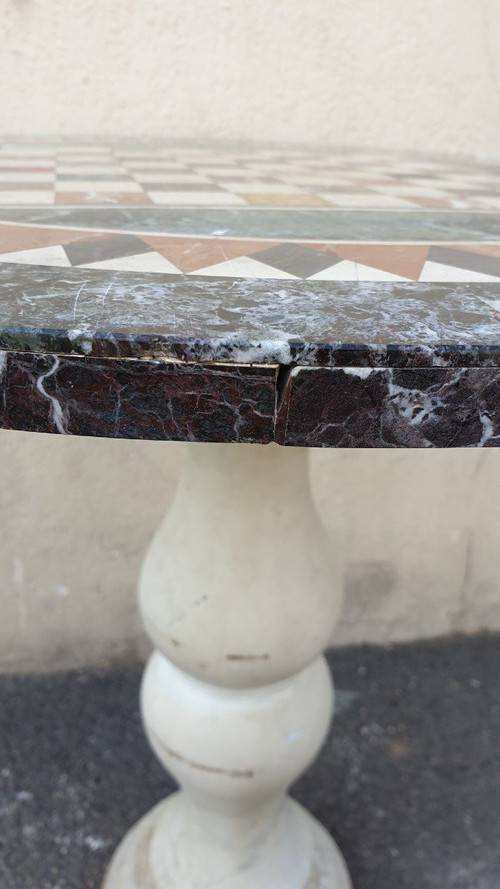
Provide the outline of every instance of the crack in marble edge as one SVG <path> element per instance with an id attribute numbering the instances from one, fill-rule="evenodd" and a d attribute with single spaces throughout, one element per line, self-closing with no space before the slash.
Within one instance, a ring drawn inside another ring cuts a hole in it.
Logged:
<path id="1" fill-rule="evenodd" d="M 277 370 L 282 366 L 277 362 L 263 363 L 249 362 L 211 361 L 207 360 L 192 361 L 184 360 L 168 356 L 163 357 L 139 356 L 120 356 L 112 355 L 95 356 L 72 352 L 62 352 L 55 350 L 46 351 L 10 349 L 0 349 L 0 373 L 10 356 L 35 356 L 43 358 L 64 358 L 81 361 L 89 364 L 93 363 L 98 364 L 130 363 L 160 365 L 169 365 L 202 368 L 215 368 L 222 367 L 231 369 L 250 368 Z"/>
<path id="2" fill-rule="evenodd" d="M 398 369 L 383 367 L 316 367 L 280 364 L 248 364 L 229 362 L 191 362 L 178 359 L 145 359 L 108 357 L 98 358 L 75 354 L 35 353 L 30 351 L 24 352 L 17 350 L 0 350 L 0 381 L 1 383 L 8 365 L 9 356 L 29 356 L 33 357 L 38 354 L 40 358 L 52 358 L 56 363 L 46 374 L 39 378 L 37 386 L 42 395 L 45 395 L 39 383 L 58 369 L 61 357 L 87 364 L 97 364 L 112 366 L 117 362 L 129 364 L 138 363 L 160 366 L 171 365 L 175 367 L 196 368 L 201 371 L 215 369 L 237 371 L 241 369 L 253 368 L 274 372 L 274 404 L 272 414 L 272 423 L 273 429 L 271 441 L 281 446 L 286 446 L 292 444 L 288 440 L 288 429 L 290 414 L 290 399 L 292 394 L 293 380 L 300 376 L 304 371 L 335 372 L 362 379 L 368 379 L 372 374 L 387 373 L 392 376 L 393 371 Z M 441 367 L 431 368 L 448 377 L 451 370 L 455 375 L 480 370 L 492 370 L 492 368 L 470 367 Z M 56 420 L 56 426 L 59 433 L 67 432 Z M 430 368 L 409 368 L 413 371 L 428 371 Z M 254 443 L 270 443 L 255 438 Z M 264 374 L 268 382 L 273 373 Z M 315 442 L 306 447 L 322 446 Z M 47 396 L 52 401 L 52 396 Z"/>

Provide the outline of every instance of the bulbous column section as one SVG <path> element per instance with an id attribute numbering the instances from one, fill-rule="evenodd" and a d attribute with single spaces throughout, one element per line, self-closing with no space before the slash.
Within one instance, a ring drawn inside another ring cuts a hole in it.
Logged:
<path id="1" fill-rule="evenodd" d="M 143 719 L 152 748 L 183 789 L 152 810 L 127 836 L 114 856 L 104 889 L 297 889 L 349 889 L 350 883 L 342 858 L 330 836 L 307 812 L 285 795 L 288 787 L 314 759 L 326 736 L 333 707 L 333 688 L 323 652 L 339 613 L 342 598 L 333 555 L 312 502 L 308 482 L 306 450 L 240 445 L 187 445 L 184 471 L 172 508 L 161 526 L 146 558 L 140 582 L 141 607 L 145 626 L 156 647 L 145 671 L 142 690 Z"/>

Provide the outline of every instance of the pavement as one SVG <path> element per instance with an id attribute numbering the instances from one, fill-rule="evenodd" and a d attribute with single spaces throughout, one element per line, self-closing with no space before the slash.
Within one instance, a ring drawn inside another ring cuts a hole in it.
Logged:
<path id="1" fill-rule="evenodd" d="M 500 889 L 500 636 L 489 635 L 383 647 L 362 646 L 336 650 L 328 655 L 337 686 L 337 712 L 328 741 L 317 762 L 293 787 L 292 794 L 326 825 L 341 847 L 350 869 L 355 889 Z M 139 665 L 105 672 L 78 672 L 29 677 L 0 677 L 0 889 L 97 889 L 113 849 L 129 827 L 155 803 L 175 788 L 153 756 L 142 733 L 138 709 Z"/>

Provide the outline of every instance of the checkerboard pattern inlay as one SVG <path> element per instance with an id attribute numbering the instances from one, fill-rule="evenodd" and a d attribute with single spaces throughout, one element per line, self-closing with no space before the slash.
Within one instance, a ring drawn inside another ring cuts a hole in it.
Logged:
<path id="1" fill-rule="evenodd" d="M 351 209 L 500 209 L 500 167 L 474 167 L 464 163 L 435 162 L 426 160 L 393 160 L 390 155 L 357 152 L 345 153 L 270 150 L 242 151 L 218 148 L 129 145 L 108 142 L 90 143 L 16 142 L 0 142 L 0 204 L 9 205 L 227 207 L 329 207 Z"/>

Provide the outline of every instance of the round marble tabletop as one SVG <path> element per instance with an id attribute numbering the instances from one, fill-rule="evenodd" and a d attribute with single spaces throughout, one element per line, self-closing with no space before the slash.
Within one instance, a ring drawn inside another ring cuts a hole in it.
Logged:
<path id="1" fill-rule="evenodd" d="M 0 143 L 0 427 L 77 435 L 193 441 L 282 443 L 287 445 L 346 447 L 488 447 L 500 445 L 500 167 L 384 154 L 105 141 L 91 142 L 33 140 Z"/>

